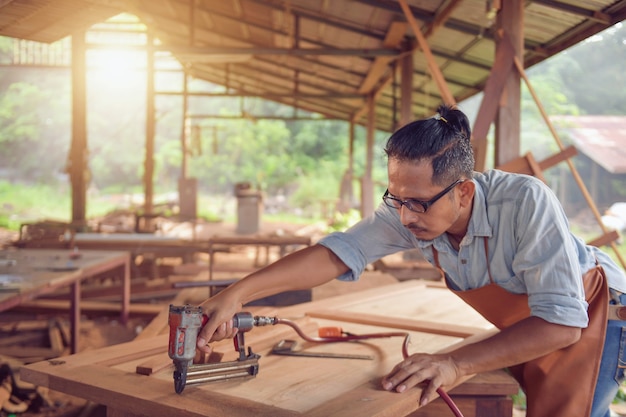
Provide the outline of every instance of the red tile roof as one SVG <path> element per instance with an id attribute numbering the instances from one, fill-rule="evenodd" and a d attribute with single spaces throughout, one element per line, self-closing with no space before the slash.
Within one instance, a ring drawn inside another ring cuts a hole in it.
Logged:
<path id="1" fill-rule="evenodd" d="M 552 117 L 555 126 L 563 136 L 571 139 L 579 152 L 586 155 L 609 172 L 615 174 L 626 174 L 626 116 L 589 116 L 564 116 Z"/>

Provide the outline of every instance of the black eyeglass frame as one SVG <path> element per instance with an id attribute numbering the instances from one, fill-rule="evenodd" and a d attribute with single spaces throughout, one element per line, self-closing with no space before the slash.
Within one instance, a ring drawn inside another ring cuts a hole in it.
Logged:
<path id="1" fill-rule="evenodd" d="M 423 201 L 415 199 L 410 199 L 402 200 L 390 195 L 388 189 L 387 189 L 382 197 L 384 203 L 388 206 L 399 210 L 402 206 L 406 206 L 411 211 L 419 213 L 426 213 L 429 207 L 431 206 L 455 187 L 459 184 L 465 182 L 467 179 L 458 179 L 428 201 Z M 398 204 L 397 206 L 394 202 Z"/>

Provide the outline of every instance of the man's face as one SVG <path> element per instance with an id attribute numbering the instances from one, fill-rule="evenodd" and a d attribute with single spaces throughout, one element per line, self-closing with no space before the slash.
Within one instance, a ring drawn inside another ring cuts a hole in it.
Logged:
<path id="1" fill-rule="evenodd" d="M 398 210 L 402 222 L 418 239 L 431 240 L 448 231 L 455 233 L 465 233 L 467 225 L 467 218 L 462 218 L 462 209 L 465 205 L 462 192 L 458 190 L 463 184 L 459 184 L 428 207 L 426 212 L 418 213 L 409 209 L 406 205 L 402 205 Z M 412 199 L 424 201 L 428 201 L 446 189 L 447 184 L 443 186 L 432 184 L 432 169 L 430 161 L 417 162 L 399 161 L 389 158 L 388 165 L 388 176 L 389 180 L 388 193 L 397 199 L 404 200 Z"/>

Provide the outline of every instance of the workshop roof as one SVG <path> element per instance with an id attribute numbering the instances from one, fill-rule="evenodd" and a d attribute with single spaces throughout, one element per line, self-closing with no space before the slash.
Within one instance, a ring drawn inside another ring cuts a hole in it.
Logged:
<path id="1" fill-rule="evenodd" d="M 566 132 L 578 151 L 586 155 L 596 163 L 612 174 L 626 174 L 626 124 L 626 117 L 622 116 L 560 116 L 551 118 L 559 129 Z"/>
<path id="2" fill-rule="evenodd" d="M 138 16 L 160 41 L 163 48 L 173 52 L 192 76 L 226 87 L 228 93 L 257 96 L 334 118 L 364 123 L 368 94 L 376 93 L 376 129 L 392 131 L 399 117 L 400 77 L 391 70 L 391 65 L 404 55 L 415 37 L 397 0 L 243 0 L 221 1 L 153 0 L 7 0 L 0 2 L 0 35 L 43 42 L 54 42 L 125 11 Z M 482 91 L 494 60 L 494 14 L 491 5 L 499 2 L 482 0 L 406 0 L 457 103 Z M 524 2 L 524 66 L 529 67 L 625 19 L 626 15 L 626 0 L 529 0 Z M 443 100 L 428 70 L 424 54 L 418 51 L 414 55 L 412 111 L 414 117 L 429 117 Z"/>

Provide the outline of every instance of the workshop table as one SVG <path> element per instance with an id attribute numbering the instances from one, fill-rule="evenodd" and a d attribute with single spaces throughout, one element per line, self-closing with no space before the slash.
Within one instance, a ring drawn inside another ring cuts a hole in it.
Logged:
<path id="1" fill-rule="evenodd" d="M 0 311 L 4 311 L 63 287 L 70 287 L 71 352 L 77 352 L 80 318 L 80 291 L 81 281 L 99 274 L 119 269 L 122 279 L 121 294 L 122 298 L 121 317 L 122 323 L 126 323 L 129 315 L 130 295 L 130 258 L 128 252 L 112 251 L 104 251 L 56 249 L 7 249 L 0 251 Z"/>
<path id="2" fill-rule="evenodd" d="M 141 233 L 81 233 L 75 233 L 74 240 L 74 245 L 80 249 L 115 250 L 122 250 L 130 252 L 134 256 L 150 254 L 156 257 L 182 257 L 190 255 L 196 252 L 208 252 L 208 243 L 204 241 L 189 240 L 174 236 L 160 235 Z"/>
<path id="3" fill-rule="evenodd" d="M 23 380 L 105 405 L 108 417 L 163 416 L 183 415 L 187 417 L 216 416 L 242 417 L 257 416 L 361 417 L 378 416 L 446 417 L 454 415 L 440 398 L 418 410 L 421 388 L 417 387 L 400 394 L 380 389 L 380 378 L 402 359 L 402 337 L 389 337 L 358 342 L 313 344 L 300 339 L 291 327 L 282 325 L 259 327 L 245 333 L 246 345 L 261 355 L 258 374 L 253 378 L 226 381 L 187 386 L 181 394 L 175 394 L 172 376 L 173 366 L 167 354 L 168 336 L 167 320 L 162 316 L 163 325 L 161 334 L 121 344 L 28 365 L 19 370 Z M 261 315 L 274 315 L 291 320 L 313 337 L 321 326 L 339 326 L 350 333 L 407 332 L 411 335 L 410 352 L 440 352 L 460 344 L 478 340 L 497 331 L 477 313 L 446 289 L 432 287 L 416 281 L 406 281 L 288 307 L 264 307 L 243 309 Z M 466 417 L 512 417 L 512 395 L 518 393 L 518 386 L 511 376 L 501 370 L 468 377 L 456 387 L 445 387 Z M 373 355 L 373 360 L 339 359 L 271 355 L 271 347 L 282 339 L 293 339 L 308 351 Z M 214 351 L 225 354 L 221 361 L 230 361 L 236 358 L 231 339 L 213 344 Z"/>

